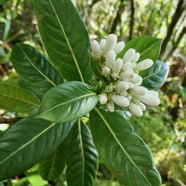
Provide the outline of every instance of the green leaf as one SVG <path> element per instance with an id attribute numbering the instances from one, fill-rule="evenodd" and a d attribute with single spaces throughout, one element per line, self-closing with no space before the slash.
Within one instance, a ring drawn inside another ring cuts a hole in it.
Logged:
<path id="1" fill-rule="evenodd" d="M 140 59 L 137 61 L 139 62 L 143 60 L 148 58 L 154 61 L 156 61 L 159 55 L 161 47 L 162 39 L 157 38 L 148 36 L 142 36 L 144 37 L 139 37 L 132 40 L 126 43 L 124 50 L 119 54 L 119 57 L 123 58 L 124 53 L 129 49 L 132 48 L 136 50 L 136 51 L 140 53 Z"/>
<path id="2" fill-rule="evenodd" d="M 48 156 L 57 148 L 67 135 L 72 126 L 72 122 L 70 123 L 58 124 L 49 122 L 45 120 L 39 119 L 27 119 L 27 118 L 14 125 L 0 135 L 0 181 L 20 174 L 32 167 L 37 163 Z"/>
<path id="3" fill-rule="evenodd" d="M 60 146 L 48 157 L 39 163 L 39 167 L 40 173 L 43 179 L 51 181 L 58 179 L 61 174 L 63 171 L 66 165 L 65 163 L 66 161 L 66 140 L 64 140 Z"/>
<path id="4" fill-rule="evenodd" d="M 90 42 L 87 30 L 80 16 L 74 6 L 71 0 L 34 0 L 34 4 L 36 16 L 38 20 L 38 24 L 41 37 L 47 52 L 51 60 L 54 64 L 59 70 L 64 78 L 69 81 L 73 81 L 75 80 L 80 81 L 87 82 L 91 79 L 92 73 L 90 67 L 89 60 Z"/>
<path id="5" fill-rule="evenodd" d="M 167 78 L 169 70 L 169 66 L 166 64 L 162 62 L 157 60 L 153 65 L 152 67 L 148 69 L 148 71 L 144 74 L 143 75 L 143 79 L 142 86 L 143 86 L 149 89 L 157 89 L 161 87 L 164 83 Z"/>
<path id="6" fill-rule="evenodd" d="M 28 113 L 32 112 L 37 109 L 39 108 L 40 102 L 35 96 L 26 90 L 22 88 L 19 87 L 15 82 L 16 81 L 2 81 L 0 84 L 0 108 L 2 108 L 13 112 Z"/>
<path id="7" fill-rule="evenodd" d="M 116 176 L 120 183 L 129 186 L 160 186 L 161 182 L 160 176 L 154 165 L 152 156 L 148 148 L 141 138 L 135 133 L 132 127 L 122 114 L 116 112 L 112 113 L 100 110 L 94 109 L 90 114 L 90 127 L 95 145 L 98 152 L 103 161 L 106 165 Z"/>
<path id="8" fill-rule="evenodd" d="M 69 147 L 67 153 L 67 167 L 66 174 L 68 186 L 92 186 L 95 180 L 96 175 L 98 166 L 98 156 L 93 143 L 92 138 L 90 131 L 86 125 L 82 122 L 79 119 L 74 125 L 67 138 Z"/>
<path id="9" fill-rule="evenodd" d="M 25 88 L 35 94 L 37 97 L 42 98 L 47 91 L 49 89 L 54 86 L 63 82 L 63 80 L 59 73 L 38 50 L 28 45 L 24 44 L 17 44 L 13 49 L 12 51 L 11 60 L 15 69 L 21 78 L 21 86 Z"/>
<path id="10" fill-rule="evenodd" d="M 57 123 L 70 121 L 78 118 L 86 114 L 94 108 L 98 100 L 98 98 L 95 92 L 93 92 L 92 88 L 88 85 L 84 83 L 75 81 L 70 82 L 64 83 L 53 88 L 48 91 L 44 97 L 41 105 L 39 110 L 37 118 L 42 118 L 50 121 L 57 122 Z"/>

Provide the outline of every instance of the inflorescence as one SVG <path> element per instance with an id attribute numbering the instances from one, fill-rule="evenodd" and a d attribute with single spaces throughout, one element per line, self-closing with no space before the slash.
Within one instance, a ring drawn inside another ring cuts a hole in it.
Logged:
<path id="1" fill-rule="evenodd" d="M 102 76 L 107 79 L 105 88 L 101 92 L 99 95 L 99 100 L 100 104 L 105 105 L 108 111 L 113 112 L 115 111 L 115 105 L 116 105 L 124 109 L 129 110 L 133 114 L 137 116 L 142 116 L 144 111 L 146 110 L 146 106 L 155 106 L 159 105 L 160 101 L 158 97 L 158 92 L 153 90 L 149 90 L 141 85 L 143 80 L 139 73 L 141 71 L 145 70 L 149 68 L 153 65 L 153 61 L 150 59 L 146 59 L 142 61 L 138 62 L 140 57 L 140 53 L 136 52 L 135 49 L 131 48 L 126 51 L 122 59 L 116 56 L 124 49 L 125 45 L 124 41 L 117 42 L 117 36 L 114 34 L 110 34 L 106 39 L 102 39 L 99 44 L 96 40 L 92 40 L 92 57 L 96 63 L 100 63 L 101 73 Z"/>

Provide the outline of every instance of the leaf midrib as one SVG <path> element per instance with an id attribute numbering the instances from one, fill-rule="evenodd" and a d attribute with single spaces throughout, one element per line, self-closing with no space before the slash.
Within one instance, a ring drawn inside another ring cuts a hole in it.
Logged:
<path id="1" fill-rule="evenodd" d="M 96 96 L 96 94 L 95 93 L 91 93 L 89 94 L 83 95 L 71 100 L 64 102 L 53 107 L 49 109 L 44 112 L 40 113 L 37 117 L 39 118 L 40 115 L 47 114 L 45 113 L 52 111 L 50 110 L 56 109 L 56 108 L 67 104 L 75 101 L 79 99 L 84 98 L 90 96 Z M 41 106 L 42 108 L 42 103 Z"/>
<path id="2" fill-rule="evenodd" d="M 114 138 L 123 151 L 124 153 L 128 158 L 131 162 L 136 168 L 139 172 L 145 179 L 150 186 L 153 186 L 151 184 L 144 175 L 141 171 L 137 166 L 133 160 L 131 158 L 127 152 L 122 145 L 121 143 L 120 145 L 120 143 L 116 136 L 110 127 L 108 123 L 104 117 L 99 111 L 99 110 L 95 108 L 95 110 L 101 118 L 105 124 L 108 129 L 111 133 Z"/>
<path id="3" fill-rule="evenodd" d="M 27 104 L 33 105 L 39 107 L 39 104 L 35 104 L 35 103 L 24 100 L 13 96 L 11 96 L 4 94 L 0 93 L 0 95 L 10 98 L 12 98 L 16 100 L 20 101 L 24 103 L 29 103 Z"/>
<path id="4" fill-rule="evenodd" d="M 155 47 L 153 46 L 160 42 L 162 41 L 160 40 L 159 40 L 152 45 L 146 50 L 141 53 L 140 56 L 141 56 L 145 53 L 150 49 L 153 47 Z"/>
<path id="5" fill-rule="evenodd" d="M 84 180 L 85 174 L 84 176 L 85 170 L 85 166 L 84 151 L 82 139 L 81 129 L 81 125 L 80 120 L 79 118 L 78 125 L 79 137 L 80 141 L 80 145 L 82 158 L 82 163 L 83 171 L 82 175 L 83 173 L 82 180 L 82 186 L 84 186 Z"/>
<path id="6" fill-rule="evenodd" d="M 13 156 L 24 148 L 29 145 L 35 140 L 38 138 L 48 130 L 55 125 L 56 125 L 56 123 L 52 123 L 52 124 L 40 133 L 34 137 L 29 141 L 23 145 L 11 154 L 2 161 L 1 160 L 0 164 L 2 164 Z"/>
<path id="7" fill-rule="evenodd" d="M 79 66 L 75 55 L 72 48 L 70 43 L 68 39 L 63 26 L 58 16 L 53 4 L 52 4 L 51 0 L 49 0 L 49 2 L 55 15 L 61 29 L 61 31 L 62 31 L 68 46 L 71 53 L 73 59 L 75 63 L 75 65 L 79 74 L 80 78 L 82 82 L 85 82 Z"/>
<path id="8" fill-rule="evenodd" d="M 28 56 L 20 46 L 19 47 L 20 49 L 23 53 L 29 62 L 33 67 L 33 68 L 37 69 L 35 70 L 39 72 L 39 75 L 40 73 L 42 77 L 43 76 L 48 82 L 52 84 L 52 86 L 56 86 L 56 84 L 52 81 L 42 72 L 35 66 Z"/>

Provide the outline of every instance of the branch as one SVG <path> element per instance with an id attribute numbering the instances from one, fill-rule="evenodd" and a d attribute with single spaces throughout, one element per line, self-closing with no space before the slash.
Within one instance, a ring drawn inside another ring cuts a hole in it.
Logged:
<path id="1" fill-rule="evenodd" d="M 22 117 L 18 117 L 16 118 L 0 118 L 0 124 L 13 124 L 17 122 L 22 119 Z"/>
<path id="2" fill-rule="evenodd" d="M 171 54 L 175 51 L 179 44 L 184 35 L 185 33 L 186 35 L 186 25 L 182 30 L 180 34 L 179 35 L 178 39 L 174 42 L 173 42 L 172 46 L 173 44 L 173 46 L 167 55 L 166 60 L 169 58 Z"/>
<path id="3" fill-rule="evenodd" d="M 116 28 L 119 22 L 120 24 L 121 20 L 121 16 L 123 12 L 125 7 L 125 2 L 124 4 L 125 0 L 121 0 L 119 7 L 117 11 L 116 16 L 113 22 L 112 26 L 110 30 L 110 33 L 115 33 L 116 29 Z"/>
<path id="4" fill-rule="evenodd" d="M 178 5 L 177 3 L 177 7 L 174 14 L 172 18 L 172 20 L 167 30 L 167 33 L 165 38 L 162 44 L 161 56 L 162 58 L 166 50 L 167 45 L 172 35 L 174 28 L 178 21 L 184 11 L 185 5 L 184 0 L 179 0 Z"/>
<path id="5" fill-rule="evenodd" d="M 134 20 L 135 9 L 134 4 L 134 0 L 131 0 L 131 14 L 130 19 L 131 17 L 130 22 L 130 30 L 129 39 L 130 41 L 133 37 L 134 30 L 134 26 L 135 18 Z"/>

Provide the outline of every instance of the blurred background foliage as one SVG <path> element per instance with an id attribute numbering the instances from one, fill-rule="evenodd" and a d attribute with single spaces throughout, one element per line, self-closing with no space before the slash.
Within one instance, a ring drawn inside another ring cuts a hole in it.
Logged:
<path id="1" fill-rule="evenodd" d="M 134 117 L 130 117 L 130 120 L 137 133 L 143 138 L 150 148 L 154 156 L 156 164 L 162 177 L 163 182 L 163 186 L 186 186 L 186 143 L 185 139 L 186 135 L 186 39 L 185 35 L 186 31 L 186 0 L 89 0 L 73 0 L 88 29 L 91 38 L 99 39 L 106 37 L 109 33 L 113 33 L 117 34 L 120 40 L 127 41 L 139 36 L 148 35 L 164 39 L 160 56 L 160 60 L 166 62 L 170 67 L 169 77 L 164 85 L 159 92 L 161 99 L 161 104 L 158 108 L 149 109 L 145 112 L 144 116 L 139 118 Z M 25 42 L 34 46 L 42 52 L 42 44 L 40 40 L 31 0 L 0 0 L 0 81 L 17 77 L 9 59 L 12 48 L 16 43 Z M 29 172 L 7 181 L 0 183 L 0 185 L 20 186 L 27 185 L 37 186 L 48 185 L 55 185 L 59 186 L 66 185 L 63 176 L 55 182 L 47 183 L 41 179 L 35 168 Z M 99 171 L 95 185 L 108 186 L 116 186 L 120 185 L 115 180 L 114 175 L 112 175 L 100 161 Z M 7 127 L 6 123 L 13 123 L 21 114 L 13 113 L 0 109 L 0 130 L 5 130 Z"/>

